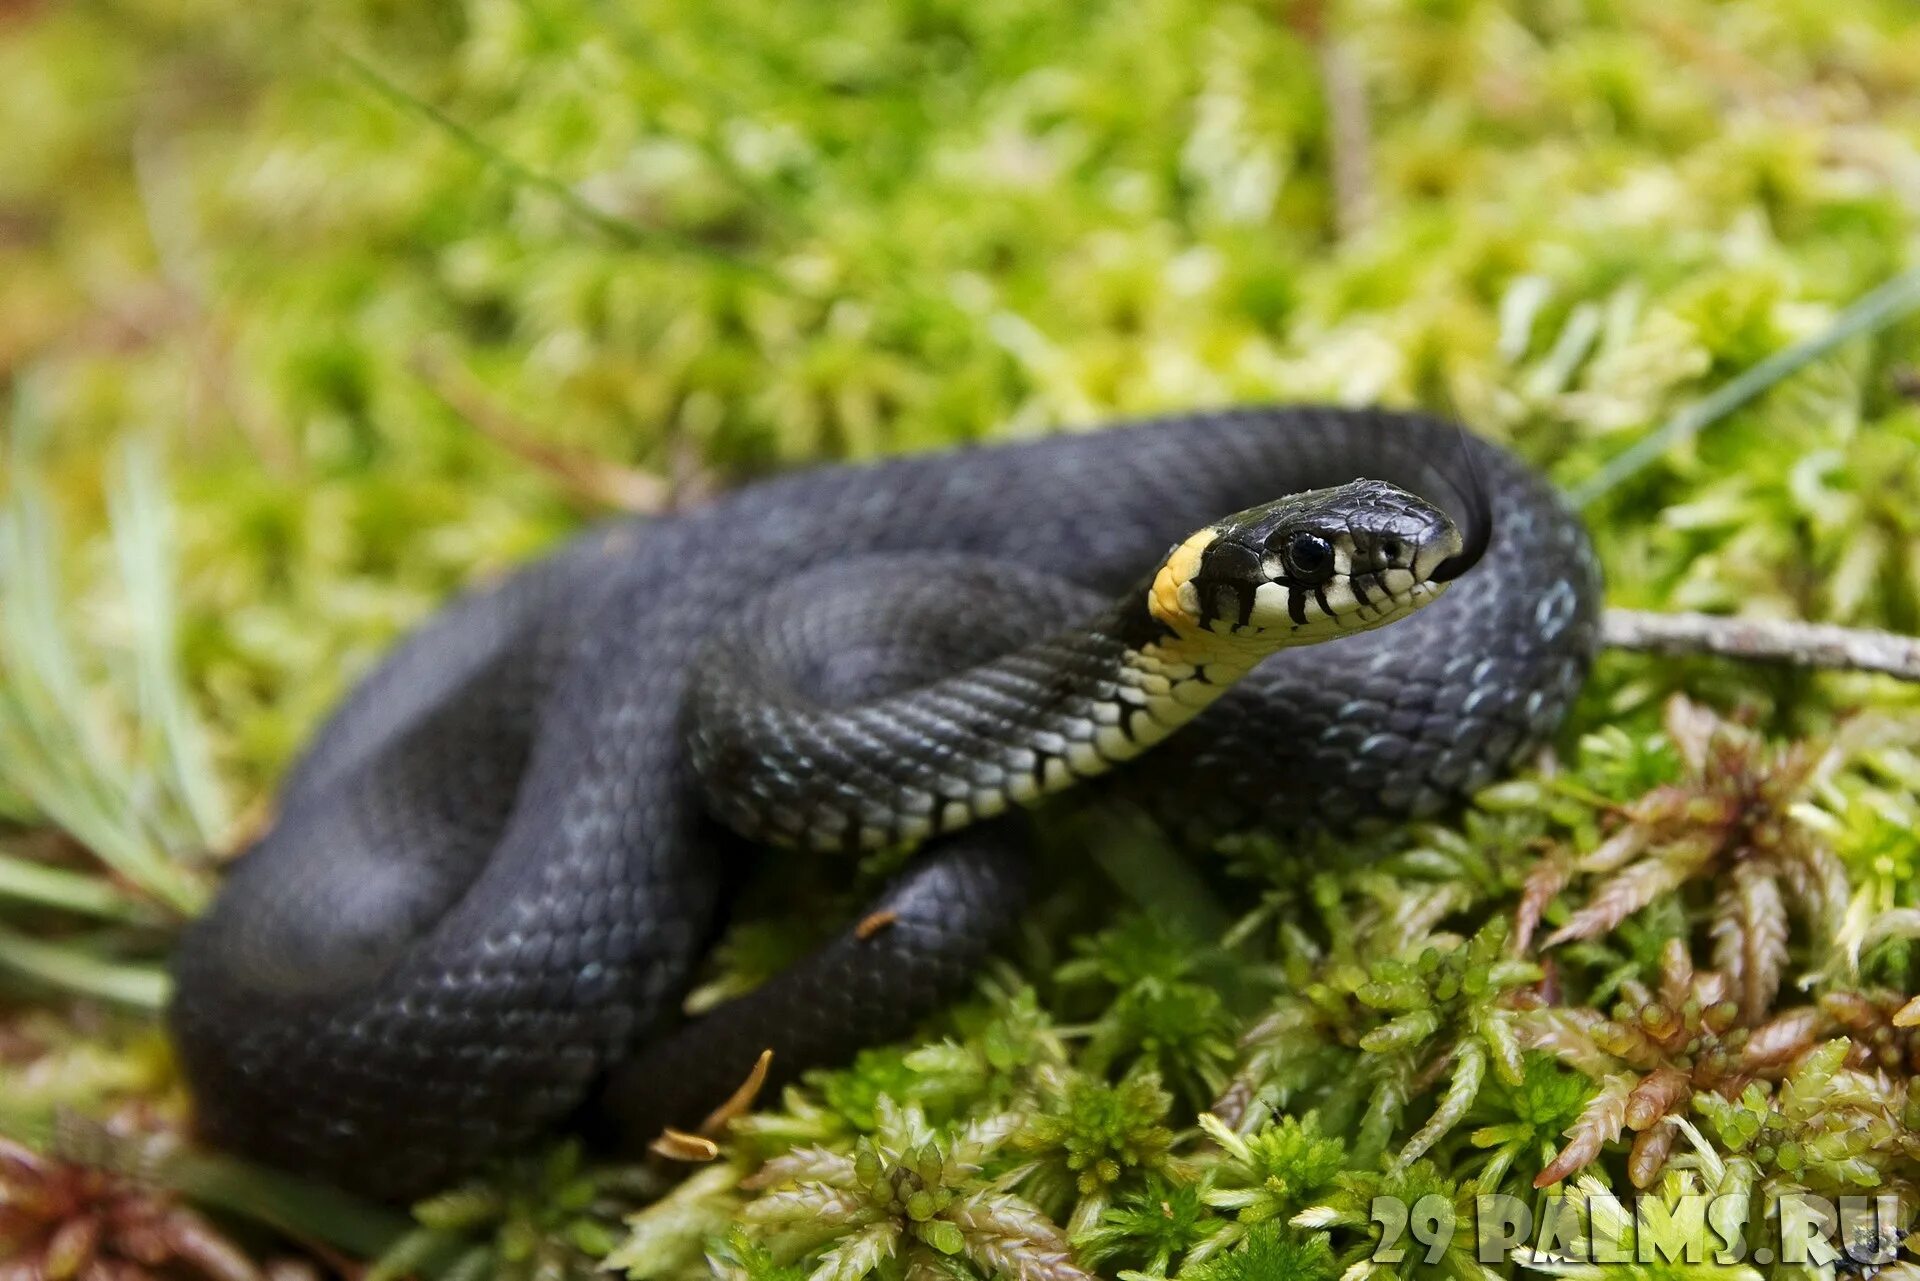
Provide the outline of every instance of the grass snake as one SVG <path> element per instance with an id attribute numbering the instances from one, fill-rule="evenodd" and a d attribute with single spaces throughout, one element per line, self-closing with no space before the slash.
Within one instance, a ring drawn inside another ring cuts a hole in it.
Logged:
<path id="1" fill-rule="evenodd" d="M 784 1074 L 899 1035 L 964 983 L 1026 901 L 1025 804 L 1099 774 L 1143 803 L 1184 843 L 1256 827 L 1283 833 L 1429 813 L 1489 781 L 1551 733 L 1579 688 L 1598 642 L 1599 573 L 1583 528 L 1550 487 L 1514 456 L 1437 418 L 1381 411 L 1263 408 L 1199 413 L 1032 441 L 808 471 L 747 487 L 695 511 L 595 530 L 430 619 L 346 699 L 284 782 L 276 818 L 178 948 L 170 1023 L 207 1140 L 389 1197 L 416 1194 L 582 1117 L 636 1147 L 666 1125 L 696 1123 L 770 1047 Z M 738 848 L 744 843 L 856 850 L 925 842 L 867 918 L 758 990 L 688 1022 L 678 1008 L 740 882 Z"/>

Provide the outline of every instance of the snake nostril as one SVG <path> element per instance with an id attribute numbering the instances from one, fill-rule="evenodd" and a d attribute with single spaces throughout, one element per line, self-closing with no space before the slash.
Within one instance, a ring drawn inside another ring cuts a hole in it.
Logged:
<path id="1" fill-rule="evenodd" d="M 1384 561 L 1390 564 L 1400 561 L 1406 549 L 1403 542 L 1396 538 L 1388 538 L 1379 543 L 1379 550 Z"/>

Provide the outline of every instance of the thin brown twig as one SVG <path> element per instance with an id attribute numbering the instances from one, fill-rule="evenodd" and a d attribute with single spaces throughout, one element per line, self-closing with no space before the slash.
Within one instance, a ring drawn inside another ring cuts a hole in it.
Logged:
<path id="1" fill-rule="evenodd" d="M 438 353 L 423 348 L 412 355 L 410 368 L 432 393 L 481 434 L 554 479 L 576 505 L 592 510 L 612 509 L 649 515 L 671 509 L 676 502 L 675 483 L 658 475 L 566 449 L 539 439 L 535 430 L 493 401 L 480 381 Z"/>
<path id="2" fill-rule="evenodd" d="M 1920 683 L 1920 639 L 1888 632 L 1789 620 L 1751 619 L 1693 613 L 1662 613 L 1610 608 L 1603 620 L 1603 641 L 1608 647 L 1665 655 L 1707 654 L 1808 668 L 1873 672 Z"/>

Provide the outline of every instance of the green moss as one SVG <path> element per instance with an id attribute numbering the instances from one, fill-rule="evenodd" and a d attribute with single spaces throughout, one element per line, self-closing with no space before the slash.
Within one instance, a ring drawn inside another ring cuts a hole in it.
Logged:
<path id="1" fill-rule="evenodd" d="M 1181 1273 L 1182 1281 L 1268 1281 L 1273 1278 L 1288 1278 L 1297 1281 L 1332 1281 L 1342 1273 L 1324 1234 L 1305 1235 L 1279 1224 L 1266 1224 L 1250 1233 L 1244 1242 Z"/>
<path id="2" fill-rule="evenodd" d="M 1124 1182 L 1137 1182 L 1141 1175 L 1165 1169 L 1174 1136 L 1164 1123 L 1173 1101 L 1152 1074 L 1138 1074 L 1116 1085 L 1083 1077 L 1072 1077 L 1058 1093 L 1041 1104 L 1016 1140 L 1016 1148 L 1043 1161 L 1057 1162 L 1083 1195 L 1107 1194 Z"/>
<path id="3" fill-rule="evenodd" d="M 1575 487 L 1710 391 L 1823 330 L 1846 304 L 1911 265 L 1920 34 L 1902 0 L 1233 3 L 838 0 L 393 4 L 324 0 L 298 15 L 146 0 L 30 0 L 0 8 L 0 440 L 0 1089 L 22 1134 L 71 1107 L 178 1131 L 184 1110 L 154 1024 L 166 947 L 327 707 L 410 626 L 462 587 L 523 561 L 661 476 L 692 492 L 819 459 L 862 457 L 1228 400 L 1381 401 L 1456 413 Z M 421 1272 L 562 1274 L 599 1258 L 640 1277 L 819 1277 L 1334 1276 L 1371 1248 L 1366 1196 L 1523 1194 L 1548 1173 L 1624 1187 L 1679 1175 L 1754 1192 L 1920 1190 L 1915 1039 L 1900 1010 L 1920 982 L 1920 744 L 1910 729 L 1920 692 L 1878 680 L 1608 655 L 1555 748 L 1445 821 L 1333 842 L 1234 841 L 1210 886 L 1242 919 L 1219 940 L 1119 908 L 1086 850 L 985 987 L 912 1040 L 814 1075 L 737 1124 L 727 1159 L 683 1179 L 533 1162 L 431 1203 L 404 1246 Z M 1586 509 L 1616 602 L 1914 629 L 1920 624 L 1920 425 L 1910 320 L 1844 343 L 1659 455 Z M 714 959 L 703 1000 L 744 990 L 815 936 L 773 893 Z M 325 1237 L 317 1201 L 239 1180 L 174 1191 Z M 1328 96 L 1320 19 L 1369 104 L 1364 152 Z M 1667 711 L 1678 691 L 1744 730 Z"/>

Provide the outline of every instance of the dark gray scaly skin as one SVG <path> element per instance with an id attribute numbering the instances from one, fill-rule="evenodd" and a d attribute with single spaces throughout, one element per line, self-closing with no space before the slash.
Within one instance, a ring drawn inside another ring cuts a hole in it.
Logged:
<path id="1" fill-rule="evenodd" d="M 804 573 L 877 602 L 851 638 L 826 632 L 804 644 L 828 701 L 886 694 L 1031 641 L 1047 619 L 1117 596 L 1195 528 L 1276 496 L 1371 476 L 1435 501 L 1468 526 L 1481 518 L 1466 482 L 1468 451 L 1494 524 L 1484 559 L 1435 604 L 1385 629 L 1274 655 L 1164 744 L 1112 776 L 1189 841 L 1255 825 L 1283 831 L 1429 813 L 1492 779 L 1553 731 L 1578 689 L 1597 644 L 1600 575 L 1579 522 L 1537 476 L 1507 453 L 1424 416 L 1312 408 L 1205 413 L 1036 442 L 802 473 L 742 490 L 697 512 L 595 533 L 432 619 L 349 698 L 287 780 L 276 825 L 238 864 L 216 903 L 181 942 L 171 1025 L 208 1140 L 385 1196 L 412 1196 L 563 1124 L 594 1099 L 630 1145 L 646 1142 L 662 1123 L 692 1124 L 730 1092 L 766 1046 L 784 1073 L 901 1033 L 983 958 L 1024 897 L 1019 818 L 1000 818 L 933 841 L 885 895 L 894 922 L 863 939 L 849 934 L 756 994 L 668 1031 L 730 890 L 725 833 L 705 812 L 682 733 L 690 676 L 703 647 L 753 603 Z M 898 554 L 986 556 L 1009 566 L 991 591 L 950 593 L 918 615 L 883 604 L 901 582 Z"/>
<path id="2" fill-rule="evenodd" d="M 871 554 L 799 574 L 757 598 L 721 627 L 697 655 L 685 720 L 686 743 L 710 813 L 743 836 L 770 844 L 840 850 L 908 847 L 1106 774 L 1157 746 L 1281 647 L 1315 644 L 1393 623 L 1435 599 L 1462 567 L 1478 559 L 1446 512 L 1393 486 L 1369 479 L 1295 494 L 1224 517 L 1182 540 L 1150 573 L 1110 602 L 1085 601 L 1074 584 L 995 559 L 951 553 Z M 908 653 L 947 659 L 896 692 L 827 690 L 837 671 L 899 661 Z M 955 661 L 956 644 L 976 637 L 986 613 L 1022 623 L 1030 633 L 974 664 Z M 1323 557 L 1308 581 L 1289 564 L 1286 547 L 1304 537 Z"/>

